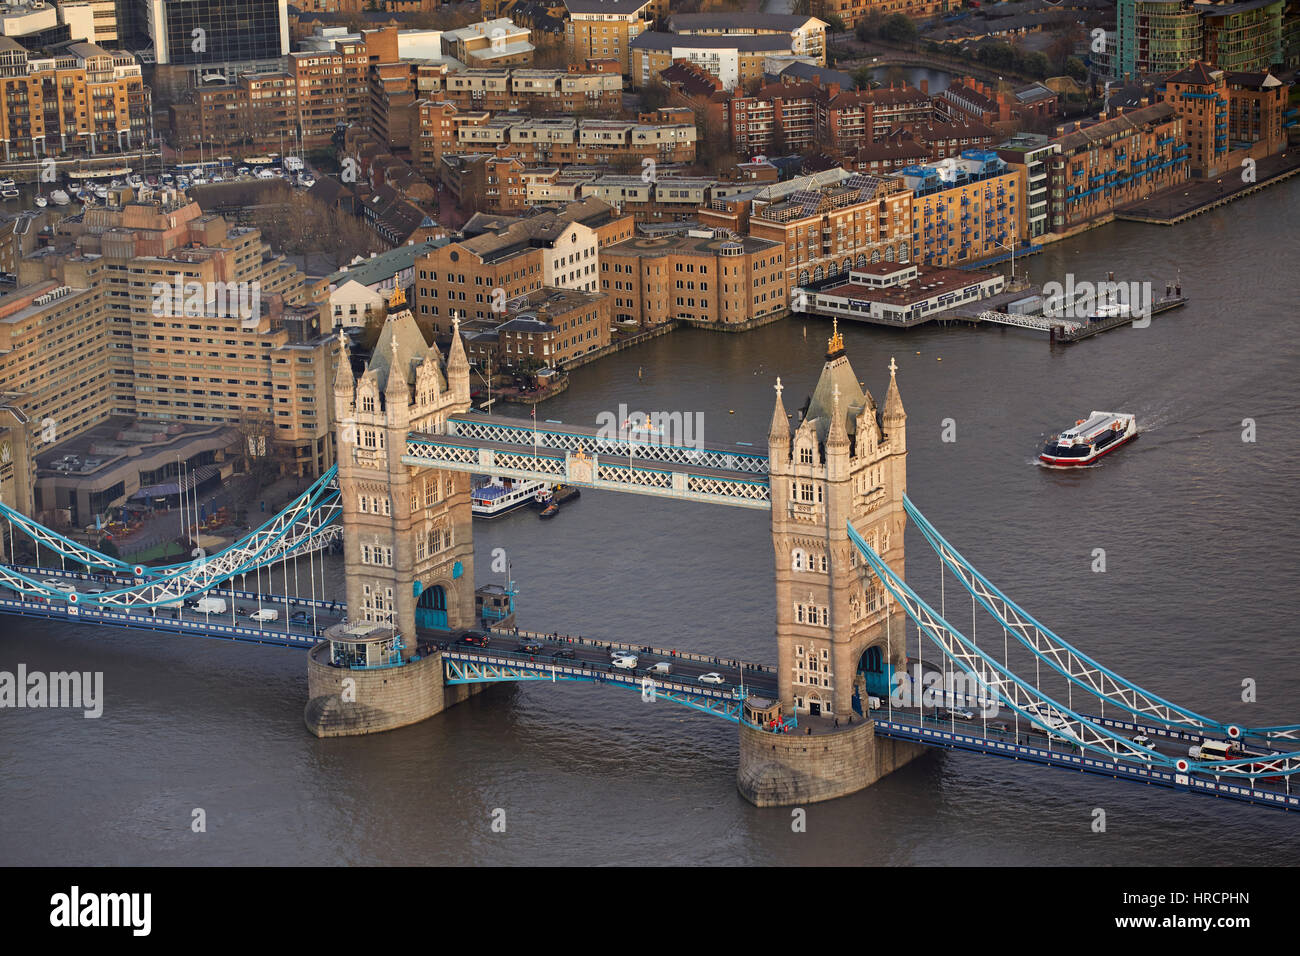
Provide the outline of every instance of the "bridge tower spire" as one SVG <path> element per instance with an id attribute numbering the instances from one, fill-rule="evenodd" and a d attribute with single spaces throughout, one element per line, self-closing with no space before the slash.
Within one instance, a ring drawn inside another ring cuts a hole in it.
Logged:
<path id="1" fill-rule="evenodd" d="M 887 693 L 891 670 L 905 666 L 904 617 L 887 603 L 887 593 L 859 560 L 846 529 L 851 524 L 897 572 L 902 573 L 906 466 L 905 421 L 893 367 L 883 418 L 869 392 L 864 390 L 849 362 L 837 324 L 829 340 L 824 367 L 792 438 L 776 422 L 785 415 L 779 399 L 769 436 L 769 450 L 777 625 L 778 693 L 784 714 L 795 713 L 803 728 L 830 736 L 817 747 L 742 725 L 739 788 L 749 800 L 763 806 L 826 799 L 858 790 L 916 754 L 904 744 L 874 737 L 867 698 Z"/>
<path id="2" fill-rule="evenodd" d="M 472 519 L 469 476 L 403 463 L 411 431 L 443 432 L 448 416 L 468 409 L 468 364 L 456 338 L 443 380 L 440 351 L 427 343 L 399 288 L 390 295 L 385 321 L 366 370 L 354 380 L 344 343 L 334 385 L 348 615 L 348 624 L 332 628 L 308 660 L 310 699 L 305 717 L 310 730 L 322 736 L 378 732 L 414 722 L 441 710 L 449 700 L 442 686 L 440 657 L 428 650 L 438 631 L 471 626 L 475 619 Z M 344 677 L 355 683 L 355 700 L 349 700 Z M 421 648 L 421 629 L 430 632 Z M 387 666 L 381 671 L 371 669 L 377 662 Z"/>

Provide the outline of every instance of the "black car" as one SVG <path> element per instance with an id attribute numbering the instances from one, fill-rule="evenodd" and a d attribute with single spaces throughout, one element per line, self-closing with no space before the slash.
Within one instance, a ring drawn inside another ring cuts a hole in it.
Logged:
<path id="1" fill-rule="evenodd" d="M 292 624 L 303 625 L 310 623 L 311 617 L 308 612 L 300 610 L 291 614 L 289 619 Z"/>
<path id="2" fill-rule="evenodd" d="M 470 631 L 461 637 L 460 643 L 472 646 L 487 648 L 490 642 L 489 638 L 485 633 L 478 631 Z"/>
<path id="3" fill-rule="evenodd" d="M 534 641 L 526 641 L 518 644 L 516 648 L 517 652 L 532 654 L 540 653 L 545 648 L 541 643 Z"/>
<path id="4" fill-rule="evenodd" d="M 561 659 L 575 659 L 575 653 L 571 648 L 563 647 L 555 650 L 552 655 L 554 658 Z"/>
<path id="5" fill-rule="evenodd" d="M 183 598 L 183 604 L 185 608 L 196 609 L 198 605 L 198 600 L 194 598 Z"/>

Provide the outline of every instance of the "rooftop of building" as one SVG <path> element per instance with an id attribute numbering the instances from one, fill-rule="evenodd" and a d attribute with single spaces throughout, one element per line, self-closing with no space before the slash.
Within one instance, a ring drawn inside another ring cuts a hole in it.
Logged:
<path id="1" fill-rule="evenodd" d="M 749 254 L 780 248 L 781 243 L 730 233 L 726 230 L 697 229 L 682 233 L 669 235 L 635 237 L 606 247 L 602 252 L 603 256 L 624 254 L 647 258 L 675 255 L 715 256 L 721 254 Z"/>
<path id="2" fill-rule="evenodd" d="M 406 244 L 348 265 L 325 278 L 331 286 L 352 281 L 368 286 L 384 281 L 408 269 L 413 268 L 415 260 L 433 250 L 447 244 L 451 240 L 444 238 Z"/>
<path id="3" fill-rule="evenodd" d="M 865 273 L 884 277 L 912 267 L 917 269 L 917 277 L 903 284 L 882 287 L 861 285 L 851 281 L 819 289 L 818 294 L 905 306 L 915 304 L 944 293 L 977 285 L 998 275 L 993 272 L 940 268 L 915 263 L 882 262 L 854 268 L 850 272 Z"/>
<path id="4" fill-rule="evenodd" d="M 651 0 L 563 0 L 566 9 L 570 15 L 574 14 L 587 15 L 595 14 L 614 15 L 635 15 L 642 12 L 649 4 Z"/>
<path id="5" fill-rule="evenodd" d="M 712 30 L 719 29 L 738 34 L 748 29 L 758 29 L 791 31 L 810 25 L 827 25 L 813 16 L 793 14 L 765 13 L 672 13 L 669 18 L 669 28 L 674 32 L 685 30 Z"/>
<path id="6" fill-rule="evenodd" d="M 1169 120 L 1176 115 L 1174 107 L 1168 103 L 1160 103 L 1130 111 L 1126 111 L 1112 118 L 1103 119 L 1099 118 L 1090 123 L 1082 121 L 1086 124 L 1065 132 L 1057 139 L 1063 151 L 1083 147 L 1111 136 L 1120 134 L 1129 130 L 1135 130 L 1147 124 Z"/>
<path id="7" fill-rule="evenodd" d="M 694 49 L 715 49 L 720 50 L 735 49 L 741 52 L 760 52 L 789 49 L 791 41 L 788 34 L 731 35 L 684 35 L 664 32 L 648 31 L 639 35 L 628 44 L 630 49 L 643 50 L 670 51 L 675 48 Z"/>

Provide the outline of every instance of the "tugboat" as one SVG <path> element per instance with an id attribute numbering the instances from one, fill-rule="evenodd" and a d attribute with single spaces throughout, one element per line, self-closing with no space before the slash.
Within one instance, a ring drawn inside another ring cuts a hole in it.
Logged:
<path id="1" fill-rule="evenodd" d="M 1136 418 L 1132 414 L 1124 413 L 1093 411 L 1088 418 L 1079 420 L 1073 426 L 1047 442 L 1039 458 L 1045 464 L 1056 467 L 1089 465 L 1137 436 Z"/>

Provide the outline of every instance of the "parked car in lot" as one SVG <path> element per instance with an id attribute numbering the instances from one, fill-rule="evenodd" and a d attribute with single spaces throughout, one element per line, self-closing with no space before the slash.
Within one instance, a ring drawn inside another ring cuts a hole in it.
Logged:
<path id="1" fill-rule="evenodd" d="M 702 683 L 717 685 L 726 684 L 726 679 L 720 673 L 714 672 L 709 672 L 698 677 L 697 680 Z"/>

